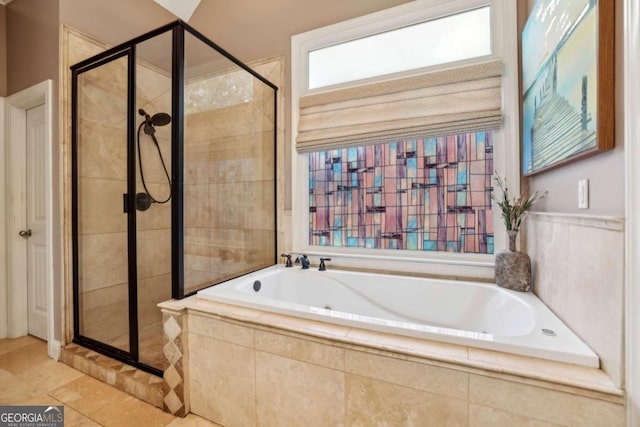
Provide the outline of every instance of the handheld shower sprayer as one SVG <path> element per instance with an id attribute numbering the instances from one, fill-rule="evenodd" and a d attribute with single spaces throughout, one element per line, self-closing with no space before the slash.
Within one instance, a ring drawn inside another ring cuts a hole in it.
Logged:
<path id="1" fill-rule="evenodd" d="M 140 115 L 145 117 L 144 126 L 144 130 L 145 134 L 152 135 L 155 131 L 155 126 L 165 126 L 171 122 L 171 117 L 169 114 L 161 112 L 157 113 L 152 116 L 149 115 L 145 110 L 141 108 L 137 111 Z"/>
<path id="2" fill-rule="evenodd" d="M 167 203 L 172 197 L 172 185 L 170 177 L 166 167 L 159 143 L 155 135 L 156 130 L 155 126 L 165 126 L 171 122 L 171 115 L 161 112 L 157 113 L 152 116 L 147 113 L 144 109 L 140 108 L 137 112 L 146 119 L 138 126 L 137 137 L 138 160 L 141 179 L 145 192 L 138 193 L 136 196 L 136 208 L 142 211 L 146 210 L 150 207 L 151 203 Z M 150 136 L 158 152 L 169 186 L 169 196 L 164 200 L 159 200 L 151 195 L 147 187 L 144 175 L 141 151 L 140 146 L 140 131 L 143 130 L 145 134 Z"/>
<path id="3" fill-rule="evenodd" d="M 145 121 L 154 126 L 165 126 L 171 122 L 171 117 L 169 114 L 161 112 L 157 113 L 152 116 L 149 115 L 145 110 L 141 108 L 137 111 L 140 115 L 145 117 Z"/>

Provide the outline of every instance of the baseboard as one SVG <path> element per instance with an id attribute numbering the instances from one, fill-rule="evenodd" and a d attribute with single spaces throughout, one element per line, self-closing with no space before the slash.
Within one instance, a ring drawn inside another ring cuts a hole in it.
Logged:
<path id="1" fill-rule="evenodd" d="M 49 341 L 48 346 L 48 356 L 55 360 L 58 361 L 60 360 L 61 344 L 58 340 L 53 339 Z"/>

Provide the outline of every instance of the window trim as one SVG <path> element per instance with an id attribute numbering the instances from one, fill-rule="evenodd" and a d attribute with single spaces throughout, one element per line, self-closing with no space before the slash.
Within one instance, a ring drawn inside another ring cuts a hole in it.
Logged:
<path id="1" fill-rule="evenodd" d="M 383 270 L 461 277 L 469 277 L 491 279 L 494 275 L 494 255 L 396 250 L 309 246 L 309 235 L 308 196 L 301 193 L 308 188 L 308 155 L 296 153 L 295 144 L 299 114 L 299 98 L 305 95 L 376 82 L 385 81 L 426 72 L 485 62 L 489 59 L 501 58 L 504 65 L 502 85 L 503 127 L 494 131 L 494 146 L 500 146 L 499 150 L 494 151 L 494 170 L 506 177 L 514 194 L 520 192 L 520 160 L 518 54 L 517 19 L 517 4 L 512 0 L 420 0 L 353 19 L 298 35 L 292 37 L 292 99 L 291 104 L 292 170 L 292 248 L 294 252 L 315 256 L 331 256 L 335 266 L 380 270 L 384 260 Z M 381 76 L 309 90 L 307 86 L 308 56 L 309 51 L 357 38 L 476 8 L 491 5 L 492 55 L 451 63 Z M 494 214 L 494 245 L 496 251 L 506 247 L 506 233 L 499 214 Z"/>

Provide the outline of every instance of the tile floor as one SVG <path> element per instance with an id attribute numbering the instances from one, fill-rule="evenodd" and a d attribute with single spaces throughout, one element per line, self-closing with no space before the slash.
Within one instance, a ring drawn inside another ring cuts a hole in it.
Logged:
<path id="1" fill-rule="evenodd" d="M 30 336 L 13 339 L 0 339 L 0 405 L 65 405 L 65 425 L 72 426 L 203 426 L 215 426 L 217 425 L 192 414 L 183 419 L 175 417 L 106 384 L 98 381 L 68 366 L 50 359 L 47 355 L 46 342 Z"/>

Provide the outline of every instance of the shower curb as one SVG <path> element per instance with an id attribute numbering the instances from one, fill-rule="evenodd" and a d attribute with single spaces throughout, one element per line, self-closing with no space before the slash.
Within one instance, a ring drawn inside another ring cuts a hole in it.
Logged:
<path id="1" fill-rule="evenodd" d="M 151 374 L 76 344 L 69 344 L 61 349 L 60 362 L 71 367 L 113 387 L 163 410 L 163 378 Z"/>

